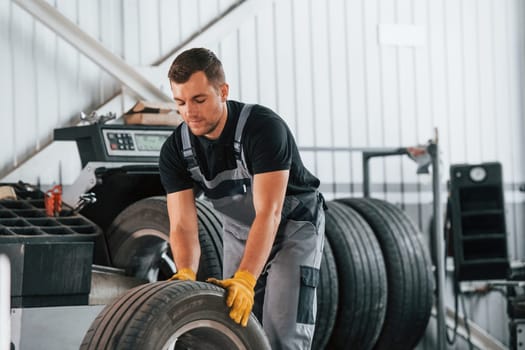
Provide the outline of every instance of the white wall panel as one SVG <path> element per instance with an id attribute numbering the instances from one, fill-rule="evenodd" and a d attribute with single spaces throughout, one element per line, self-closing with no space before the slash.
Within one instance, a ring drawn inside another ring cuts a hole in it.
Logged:
<path id="1" fill-rule="evenodd" d="M 522 136 L 525 131 L 525 38 L 525 3 L 522 1 L 518 1 L 514 14 L 516 17 L 516 28 L 518 28 L 518 41 L 519 50 L 518 54 L 519 80 L 519 93 L 518 97 L 520 108 L 518 122 L 516 127 L 519 141 L 517 156 L 517 160 L 520 178 L 521 183 L 525 172 L 525 153 L 522 151 L 525 150 L 525 137 Z M 524 220 L 515 220 L 512 222 L 516 223 L 515 229 L 515 233 L 512 238 L 514 256 L 519 257 L 525 256 L 525 235 L 518 233 L 525 232 Z M 517 199 L 517 203 L 523 203 L 523 196 L 519 196 L 522 198 Z M 517 213 L 523 213 L 524 211 L 522 210 Z M 521 218 L 521 214 L 516 216 Z"/>
<path id="2" fill-rule="evenodd" d="M 381 95 L 377 97 L 378 111 L 378 120 L 368 127 L 377 129 L 377 134 L 371 140 L 372 145 L 394 147 L 398 147 L 400 144 L 402 127 L 408 128 L 411 126 L 401 124 L 401 101 L 400 96 L 402 92 L 400 88 L 401 80 L 406 81 L 408 77 L 400 76 L 401 72 L 399 69 L 400 63 L 400 50 L 396 45 L 378 45 L 378 67 L 377 67 L 380 91 Z M 402 178 L 401 161 L 398 157 L 389 157 L 382 160 L 374 160 L 378 166 L 373 167 L 373 172 L 377 172 L 379 176 L 371 179 L 374 181 L 383 183 L 384 198 L 392 202 L 402 202 L 399 193 L 389 186 L 388 183 L 399 184 Z M 396 1 L 392 0 L 382 0 L 378 9 L 378 18 L 377 23 L 382 24 L 394 24 L 398 22 L 397 16 Z M 381 196 L 378 194 L 372 194 L 375 196 Z M 370 44 L 374 44 L 373 40 Z"/>
<path id="3" fill-rule="evenodd" d="M 349 119 L 349 110 L 350 100 L 348 90 L 349 77 L 348 56 L 347 35 L 346 31 L 347 27 L 344 0 L 337 0 L 328 3 L 326 12 L 327 32 L 327 51 L 328 59 L 327 66 L 329 83 L 328 90 L 328 100 L 329 108 L 323 113 L 330 117 L 331 123 L 329 132 L 331 141 L 328 145 L 338 147 L 350 147 L 350 139 L 348 134 L 350 126 Z M 321 118 L 326 121 L 329 119 Z"/>
<path id="4" fill-rule="evenodd" d="M 445 17 L 443 0 L 438 1 L 432 0 L 427 1 L 428 6 L 427 10 L 429 39 L 428 45 L 429 55 L 429 75 L 428 88 L 431 93 L 430 104 L 431 119 L 434 126 L 438 129 L 440 146 L 443 152 L 443 157 L 446 164 L 449 164 L 448 157 L 448 140 L 449 136 L 446 131 L 448 127 L 447 119 L 448 109 L 447 91 L 448 84 L 445 72 L 446 68 L 445 51 L 445 26 L 444 21 Z"/>
<path id="5" fill-rule="evenodd" d="M 257 103 L 259 97 L 258 84 L 257 56 L 256 33 L 256 22 L 255 18 L 251 18 L 242 23 L 239 28 L 238 35 L 239 44 L 238 48 L 239 82 L 239 98 L 248 103 Z"/>
<path id="6" fill-rule="evenodd" d="M 239 75 L 239 58 L 238 51 L 239 33 L 237 29 L 231 33 L 221 41 L 220 46 L 221 57 L 228 58 L 225 60 L 223 60 L 223 64 L 225 72 L 226 78 L 229 84 L 229 98 L 235 100 L 239 100 L 239 88 L 240 84 Z"/>
<path id="7" fill-rule="evenodd" d="M 343 2 L 344 11 L 346 18 L 346 29 L 345 33 L 346 37 L 347 55 L 347 66 L 348 70 L 347 77 L 348 84 L 349 116 L 349 130 L 348 135 L 350 146 L 355 147 L 363 147 L 367 146 L 368 139 L 367 134 L 367 97 L 366 88 L 367 84 L 366 79 L 366 53 L 363 49 L 364 27 L 364 1 L 358 1 L 351 4 L 347 2 Z M 356 183 L 357 184 L 362 183 L 363 178 L 362 173 L 361 156 L 357 153 L 353 153 L 349 155 L 350 159 L 350 184 Z M 350 191 L 354 193 L 363 193 L 352 187 Z"/>
<path id="8" fill-rule="evenodd" d="M 447 122 L 446 120 L 447 129 L 442 130 L 449 135 L 448 141 L 445 145 L 448 156 L 450 162 L 457 162 L 458 160 L 465 159 L 466 154 L 465 131 L 465 119 L 462 118 L 463 112 L 464 90 L 462 87 L 464 83 L 463 76 L 462 56 L 463 38 L 461 11 L 462 3 L 457 1 L 444 0 L 444 18 L 446 19 L 445 34 L 445 71 L 447 86 L 446 104 L 447 104 L 446 114 Z"/>
<path id="9" fill-rule="evenodd" d="M 82 71 L 80 64 L 82 56 L 77 50 L 68 43 L 56 36 L 55 69 L 57 76 L 57 94 L 58 116 L 52 116 L 46 114 L 46 118 L 58 117 L 59 121 L 58 125 L 69 125 L 74 118 L 78 118 L 79 112 L 83 110 L 87 103 L 91 97 L 90 95 L 81 95 L 80 91 Z M 57 0 L 55 7 L 65 16 L 78 25 L 79 21 L 78 16 L 78 5 L 75 1 Z M 87 62 L 83 59 L 82 62 Z"/>
<path id="10" fill-rule="evenodd" d="M 363 48 L 364 32 L 364 4 L 362 0 L 351 5 L 345 2 L 346 12 L 347 37 L 348 53 L 348 82 L 349 86 L 348 97 L 350 101 L 350 107 L 349 124 L 350 128 L 349 137 L 351 146 L 356 147 L 363 147 L 368 145 L 367 120 L 367 82 L 366 75 L 367 57 L 366 52 Z"/>
<path id="11" fill-rule="evenodd" d="M 294 0 L 292 3 L 292 16 L 291 20 L 293 24 L 292 32 L 293 48 L 295 86 L 294 87 L 295 94 L 294 95 L 296 112 L 296 120 L 295 124 L 296 130 L 296 135 L 298 143 L 304 146 L 310 146 L 314 145 L 314 137 L 313 132 L 314 118 L 313 114 L 314 104 L 312 68 L 311 42 L 310 40 L 313 29 L 313 25 L 311 22 L 310 1 L 302 1 Z"/>
<path id="12" fill-rule="evenodd" d="M 0 171 L 6 171 L 16 163 L 16 156 L 14 144 L 14 118 L 12 113 L 14 108 L 13 83 L 12 74 L 13 76 L 13 51 L 9 49 L 11 44 L 11 35 L 12 3 L 8 0 L 2 0 L 0 3 L 0 39 L 1 43 L 0 58 L 0 92 L 0 101 L 4 107 L 0 112 L 0 120 L 4 126 L 0 130 L 0 138 L 2 141 L 2 145 L 0 153 Z"/>
<path id="13" fill-rule="evenodd" d="M 480 110 L 479 123 L 481 127 L 481 156 L 485 159 L 496 159 L 497 149 L 494 135 L 496 119 L 494 95 L 495 91 L 495 87 L 494 83 L 495 75 L 493 66 L 495 53 L 493 34 L 494 27 L 493 20 L 490 15 L 492 11 L 493 3 L 491 0 L 484 0 L 479 2 L 478 13 L 478 22 L 485 18 L 485 25 L 478 28 L 479 36 L 484 39 L 479 41 L 479 53 L 478 57 L 480 69 L 479 67 L 480 98 L 479 100 Z"/>
<path id="14" fill-rule="evenodd" d="M 58 106 L 57 102 L 58 98 L 57 85 L 57 73 L 54 59 L 56 50 L 56 34 L 40 23 L 35 22 L 35 51 L 38 52 L 38 59 L 34 59 L 35 71 L 34 79 L 32 82 L 34 85 L 34 92 L 36 96 L 35 115 L 35 122 L 37 127 L 35 140 L 36 144 L 35 147 L 38 151 L 44 145 L 51 141 L 51 135 L 49 131 L 58 126 Z"/>
<path id="15" fill-rule="evenodd" d="M 113 53 L 122 58 L 123 54 L 123 43 L 122 20 L 122 16 L 121 5 L 119 1 L 107 1 L 99 0 L 99 9 L 98 13 L 99 19 L 98 40 Z M 110 73 L 103 70 L 99 70 L 98 90 L 96 93 L 96 104 L 101 105 L 110 96 L 116 93 L 120 90 L 120 85 L 110 74 Z"/>
<path id="16" fill-rule="evenodd" d="M 414 88 L 415 122 L 417 126 L 416 134 L 414 135 L 416 143 L 421 143 L 426 141 L 433 136 L 434 120 L 434 115 L 433 106 L 431 98 L 431 85 L 430 48 L 430 24 L 428 21 L 429 9 L 427 3 L 422 1 L 415 1 L 413 8 L 413 23 L 423 28 L 425 36 L 425 43 L 420 47 L 415 48 L 412 52 L 414 57 Z"/>
<path id="17" fill-rule="evenodd" d="M 99 104 L 99 92 L 100 88 L 99 83 L 102 77 L 102 73 L 98 66 L 90 59 L 84 55 L 80 54 L 78 58 L 78 73 L 76 97 L 76 109 L 77 116 L 81 111 L 80 107 L 85 100 L 91 106 Z M 100 13 L 98 1 L 88 3 L 84 1 L 79 1 L 77 5 L 77 14 L 78 26 L 84 31 L 91 34 L 92 37 L 100 40 Z"/>
<path id="18" fill-rule="evenodd" d="M 181 16 L 180 9 L 180 1 L 176 0 L 159 0 L 159 25 L 161 26 L 161 30 L 159 30 L 160 42 L 160 52 L 164 54 L 171 50 L 182 41 L 181 25 L 180 16 Z"/>
<path id="19" fill-rule="evenodd" d="M 374 1 L 363 2 L 363 17 L 364 21 L 363 26 L 363 47 L 360 49 L 365 51 L 365 65 L 366 113 L 364 117 L 366 118 L 366 128 L 361 131 L 367 134 L 366 146 L 382 147 L 385 146 L 385 134 L 396 135 L 398 132 L 398 127 L 390 128 L 385 125 L 385 95 L 383 88 L 385 81 L 385 76 L 390 76 L 381 66 L 381 59 L 383 48 L 377 45 L 377 26 L 382 20 L 384 16 L 381 12 L 383 1 Z M 392 160 L 379 159 L 375 161 L 376 164 L 370 178 L 372 182 L 383 184 L 383 189 L 385 186 L 386 174 L 385 163 Z M 397 119 L 397 109 L 388 110 L 389 116 L 389 120 L 393 120 Z M 394 175 L 399 171 L 397 166 L 388 171 Z M 381 190 L 380 193 L 371 193 L 377 197 L 384 198 L 384 194 Z M 390 63 L 395 62 L 390 55 Z M 398 93 L 394 88 L 390 93 Z M 384 3 L 388 6 L 389 0 Z M 390 81 L 395 81 L 394 78 Z"/>
<path id="20" fill-rule="evenodd" d="M 199 1 L 180 1 L 180 13 L 181 15 L 178 20 L 180 21 L 181 27 L 181 33 L 183 38 L 188 38 L 194 33 L 196 29 L 202 27 L 201 17 L 199 13 Z"/>
<path id="21" fill-rule="evenodd" d="M 334 126 L 333 115 L 333 106 L 331 102 L 332 89 L 331 78 L 331 69 L 338 69 L 330 65 L 330 53 L 331 39 L 329 31 L 329 8 L 321 2 L 315 1 L 310 2 L 310 17 L 315 24 L 312 28 L 311 37 L 312 75 L 313 99 L 313 107 L 314 124 L 312 125 L 314 141 L 314 145 L 318 147 L 333 147 L 334 143 L 333 126 Z M 313 169 L 318 175 L 321 181 L 328 184 L 334 182 L 334 153 L 318 152 L 315 159 L 315 168 Z"/>
<path id="22" fill-rule="evenodd" d="M 497 53 L 506 52 L 506 55 L 498 54 L 494 54 L 495 94 L 495 115 L 496 119 L 495 128 L 495 134 L 497 141 L 496 146 L 498 150 L 497 158 L 505 164 L 503 171 L 504 178 L 507 182 L 511 180 L 514 169 L 513 159 L 515 150 L 512 143 L 513 137 L 513 130 L 512 126 L 516 118 L 509 117 L 511 111 L 509 71 L 508 65 L 509 61 L 507 55 L 512 54 L 508 49 L 509 40 L 507 31 L 508 11 L 508 1 L 506 0 L 493 5 L 494 31 L 493 29 L 494 46 L 493 50 Z"/>
<path id="23" fill-rule="evenodd" d="M 207 23 L 213 19 L 220 10 L 220 2 L 217 0 L 197 0 L 199 17 L 200 22 L 198 27 L 201 28 Z"/>
<path id="24" fill-rule="evenodd" d="M 328 114 L 330 118 L 330 124 L 327 131 L 329 140 L 322 141 L 323 133 L 319 136 L 321 145 L 325 145 L 333 147 L 350 147 L 350 140 L 348 136 L 349 128 L 349 104 L 350 100 L 348 94 L 348 54 L 345 11 L 346 9 L 344 1 L 333 1 L 328 4 L 326 11 L 326 50 L 327 54 L 328 102 L 328 107 L 324 114 Z M 350 158 L 348 153 L 333 153 L 327 160 L 332 163 L 327 167 L 331 172 L 332 191 L 337 192 L 341 191 L 348 196 L 350 190 L 348 184 L 351 176 L 350 171 Z M 326 118 L 321 118 L 325 123 L 329 120 Z M 325 166 L 321 163 L 321 167 Z"/>
<path id="25" fill-rule="evenodd" d="M 36 145 L 35 139 L 36 131 L 36 94 L 34 81 L 36 60 L 34 49 L 34 22 L 29 14 L 17 7 L 13 6 L 12 10 L 11 33 L 11 38 L 13 46 L 12 57 L 12 75 L 16 82 L 12 80 L 13 98 L 13 106 L 12 117 L 14 120 L 14 126 L 13 130 L 15 151 L 15 162 L 19 163 L 19 159 L 28 156 Z"/>
<path id="26" fill-rule="evenodd" d="M 159 1 L 147 1 L 149 2 L 139 1 L 138 4 L 138 15 L 137 20 L 139 28 L 139 37 L 134 39 L 139 43 L 140 51 L 139 65 L 145 66 L 152 63 L 161 56 L 160 34 L 162 31 L 159 20 Z"/>
<path id="27" fill-rule="evenodd" d="M 462 25 L 463 40 L 462 61 L 463 82 L 462 86 L 464 95 L 463 108 L 463 117 L 467 129 L 465 133 L 470 135 L 469 143 L 473 147 L 467 147 L 466 154 L 466 158 L 473 162 L 480 162 L 482 158 L 480 146 L 481 142 L 481 126 L 478 122 L 479 114 L 479 91 L 480 87 L 479 76 L 479 62 L 476 58 L 479 56 L 478 47 L 479 40 L 477 32 L 477 15 L 479 8 L 476 1 L 466 0 L 462 4 L 462 18 L 464 18 Z M 473 15 L 465 16 L 465 11 L 470 11 Z"/>
<path id="28" fill-rule="evenodd" d="M 256 62 L 254 69 L 257 73 L 257 77 L 258 103 L 265 105 L 276 110 L 276 81 L 278 77 L 276 73 L 276 57 L 275 53 L 276 49 L 274 32 L 275 28 L 273 6 L 266 6 L 258 13 L 255 19 L 255 26 L 256 36 L 254 42 L 256 46 Z"/>
<path id="29" fill-rule="evenodd" d="M 123 47 L 122 14 L 122 5 L 120 1 L 113 0 L 109 1 L 99 0 L 98 13 L 99 35 L 97 39 L 103 43 L 105 47 L 120 57 L 123 57 Z"/>
<path id="30" fill-rule="evenodd" d="M 312 60 L 312 80 L 311 84 L 313 92 L 313 109 L 314 123 L 310 126 L 313 130 L 314 144 L 320 147 L 328 147 L 333 146 L 333 134 L 332 130 L 333 120 L 333 110 L 331 100 L 332 89 L 331 82 L 331 69 L 337 69 L 337 67 L 331 67 L 329 60 L 331 39 L 328 32 L 329 21 L 328 14 L 328 6 L 318 1 L 310 1 L 309 17 L 312 21 L 311 35 L 310 40 L 310 48 Z"/>
<path id="31" fill-rule="evenodd" d="M 507 60 L 506 65 L 508 100 L 508 107 L 507 111 L 508 115 L 522 115 L 522 118 L 510 118 L 508 126 L 509 135 L 507 136 L 509 144 L 512 167 L 510 169 L 506 168 L 505 171 L 510 173 L 507 178 L 509 182 L 517 178 L 523 165 L 524 155 L 522 145 L 520 138 L 523 138 L 523 133 L 524 129 L 519 128 L 525 118 L 520 100 L 522 100 L 520 78 L 520 68 L 519 64 L 520 58 L 520 49 L 522 42 L 518 41 L 518 38 L 524 39 L 521 35 L 516 35 L 514 28 L 519 25 L 515 14 L 519 9 L 519 4 L 515 1 L 505 1 L 505 7 L 506 19 L 505 24 Z M 512 237 L 518 237 L 524 231 L 518 231 L 518 224 L 516 220 L 510 222 L 508 230 L 514 233 L 511 237 L 512 242 L 514 239 Z M 516 190 L 505 196 L 511 202 L 517 202 L 519 197 L 523 198 L 522 194 L 518 194 Z M 523 212 L 517 213 L 515 205 L 511 207 L 513 217 L 520 217 L 524 214 Z M 520 59 L 523 61 L 524 55 Z"/>
<path id="32" fill-rule="evenodd" d="M 275 26 L 273 30 L 275 49 L 274 55 L 276 74 L 275 80 L 276 102 L 276 107 L 294 134 L 297 129 L 297 118 L 295 93 L 296 95 L 295 80 L 296 73 L 295 64 L 295 54 L 293 36 L 293 26 L 292 5 L 292 1 L 279 1 L 273 3 L 272 9 L 275 20 Z"/>
<path id="33" fill-rule="evenodd" d="M 123 59 L 128 63 L 132 65 L 141 65 L 141 43 L 138 39 L 141 37 L 140 30 L 140 21 L 139 6 L 140 0 L 122 0 L 122 11 L 123 15 L 122 19 L 123 45 Z"/>

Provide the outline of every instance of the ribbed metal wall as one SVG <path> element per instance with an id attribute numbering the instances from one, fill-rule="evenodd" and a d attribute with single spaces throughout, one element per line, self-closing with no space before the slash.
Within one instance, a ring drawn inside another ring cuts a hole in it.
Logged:
<path id="1" fill-rule="evenodd" d="M 0 178 L 51 141 L 53 128 L 67 125 L 77 122 L 80 111 L 89 113 L 120 90 L 120 85 L 107 73 L 10 0 L 0 0 L 0 101 L 2 105 L 0 115 L 3 125 L 0 129 L 1 148 L 0 153 Z M 227 8 L 237 1 L 231 0 L 158 0 L 154 1 L 120 0 L 97 1 L 81 0 L 49 0 L 62 14 L 127 62 L 135 66 L 149 66 L 164 56 Z"/>
<path id="2" fill-rule="evenodd" d="M 448 164 L 500 161 L 503 165 L 509 234 L 509 253 L 514 260 L 525 258 L 523 194 L 516 189 L 525 179 L 524 148 L 525 48 L 524 31 L 525 5 L 523 0 L 279 0 L 260 2 L 260 12 L 242 22 L 220 41 L 208 44 L 222 58 L 231 88 L 231 98 L 268 105 L 284 117 L 293 131 L 301 147 L 395 147 L 421 144 L 434 137 L 434 126 L 438 129 L 445 175 Z M 53 128 L 73 123 L 82 109 L 88 113 L 121 89 L 111 77 L 9 0 L 0 0 L 0 134 L 0 174 L 4 174 L 50 141 Z M 178 45 L 235 2 L 231 0 L 131 0 L 87 1 L 54 0 L 50 3 L 111 50 L 132 65 L 147 66 L 160 60 Z M 373 195 L 399 204 L 407 210 L 428 237 L 431 196 L 430 178 L 415 175 L 416 165 L 405 156 L 372 160 Z M 324 192 L 328 198 L 362 194 L 361 152 L 337 151 L 310 151 L 302 153 L 306 163 L 322 180 Z M 492 295 L 468 302 L 469 314 L 491 334 L 507 342 L 504 305 L 500 296 Z M 35 182 L 39 174 L 31 174 L 25 181 Z M 431 350 L 432 343 L 422 346 Z"/>

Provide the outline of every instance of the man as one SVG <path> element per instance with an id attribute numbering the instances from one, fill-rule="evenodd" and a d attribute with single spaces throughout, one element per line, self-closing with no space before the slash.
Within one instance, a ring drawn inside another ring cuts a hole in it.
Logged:
<path id="1" fill-rule="evenodd" d="M 293 136 L 283 120 L 271 110 L 259 105 L 249 105 L 227 99 L 229 90 L 221 63 L 214 53 L 205 48 L 194 48 L 181 53 L 174 61 L 168 74 L 174 99 L 184 121 L 163 145 L 159 164 L 162 183 L 166 190 L 170 224 L 170 244 L 178 271 L 171 279 L 195 280 L 200 254 L 197 218 L 193 188 L 196 183 L 223 217 L 224 280 L 207 279 L 227 289 L 227 304 L 230 308 L 230 318 L 245 327 L 252 310 L 262 324 L 273 349 L 310 349 L 316 316 L 316 289 L 319 279 L 319 270 L 324 240 L 324 218 L 322 197 L 317 190 L 320 182 L 302 164 Z"/>

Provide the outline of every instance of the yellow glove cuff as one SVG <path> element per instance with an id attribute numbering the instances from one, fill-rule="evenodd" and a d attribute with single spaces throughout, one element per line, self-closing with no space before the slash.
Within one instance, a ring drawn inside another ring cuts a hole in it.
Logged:
<path id="1" fill-rule="evenodd" d="M 196 273 L 190 268 L 181 268 L 168 280 L 188 280 L 195 281 L 196 279 Z"/>
<path id="2" fill-rule="evenodd" d="M 256 278 L 253 274 L 246 270 L 239 270 L 234 274 L 233 278 L 239 279 L 246 283 L 249 288 L 253 290 L 256 284 Z"/>

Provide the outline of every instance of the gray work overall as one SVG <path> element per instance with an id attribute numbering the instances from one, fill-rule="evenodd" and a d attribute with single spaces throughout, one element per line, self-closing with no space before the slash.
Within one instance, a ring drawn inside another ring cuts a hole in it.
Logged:
<path id="1" fill-rule="evenodd" d="M 261 322 L 268 337 L 273 350 L 286 349 L 310 349 L 313 335 L 316 315 L 316 290 L 319 280 L 319 272 L 324 241 L 324 217 L 322 196 L 317 192 L 310 192 L 286 197 L 283 205 L 281 222 L 268 260 L 255 288 L 255 301 L 253 312 Z M 182 139 L 183 153 L 193 180 L 199 183 L 217 211 L 223 215 L 224 278 L 231 278 L 238 268 L 243 255 L 248 234 L 255 215 L 252 191 L 252 176 L 247 169 L 241 142 L 242 133 L 251 110 L 252 105 L 245 105 L 240 114 L 234 137 L 234 151 L 237 167 L 220 173 L 213 179 L 207 181 L 200 169 L 190 139 L 190 134 L 186 123 L 182 127 Z"/>

